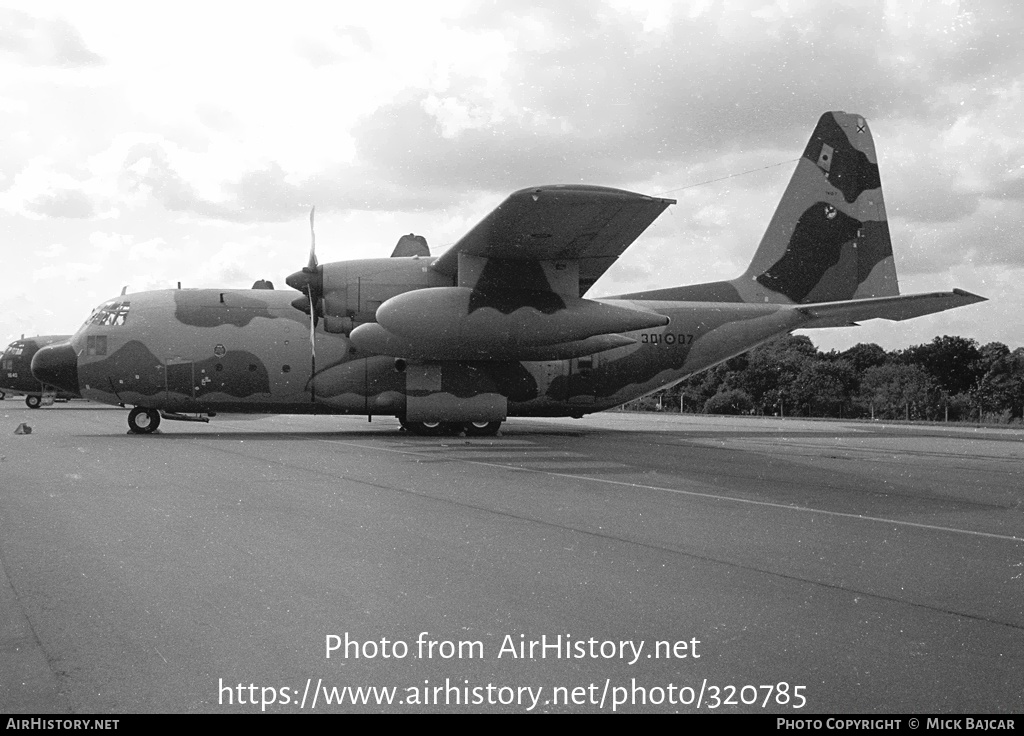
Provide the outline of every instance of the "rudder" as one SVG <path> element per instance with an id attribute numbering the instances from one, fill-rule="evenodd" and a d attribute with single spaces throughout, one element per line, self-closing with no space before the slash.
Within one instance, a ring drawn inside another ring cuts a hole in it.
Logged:
<path id="1" fill-rule="evenodd" d="M 821 116 L 752 261 L 744 275 L 730 282 L 746 302 L 813 303 L 899 295 L 899 290 L 873 140 L 866 121 L 860 115 L 829 111 Z"/>

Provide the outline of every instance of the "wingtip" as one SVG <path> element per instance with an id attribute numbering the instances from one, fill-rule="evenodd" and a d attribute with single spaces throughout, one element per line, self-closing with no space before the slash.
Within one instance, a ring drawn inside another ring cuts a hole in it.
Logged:
<path id="1" fill-rule="evenodd" d="M 986 297 L 980 296 L 967 291 L 955 288 L 951 291 L 958 296 L 969 299 L 973 301 L 978 302 L 986 301 L 989 299 Z"/>

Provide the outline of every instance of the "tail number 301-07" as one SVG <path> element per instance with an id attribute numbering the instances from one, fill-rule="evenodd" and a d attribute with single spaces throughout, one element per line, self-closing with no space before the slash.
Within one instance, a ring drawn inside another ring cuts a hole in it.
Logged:
<path id="1" fill-rule="evenodd" d="M 692 344 L 694 338 L 694 334 L 670 333 L 642 333 L 641 340 L 642 344 L 665 345 L 669 346 L 676 345 L 686 346 Z"/>

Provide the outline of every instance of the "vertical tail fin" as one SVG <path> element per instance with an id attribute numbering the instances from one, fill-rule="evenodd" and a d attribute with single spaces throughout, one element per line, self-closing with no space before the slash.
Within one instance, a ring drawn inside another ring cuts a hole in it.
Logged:
<path id="1" fill-rule="evenodd" d="M 898 295 L 899 290 L 873 140 L 866 122 L 862 116 L 841 112 L 827 112 L 820 119 L 746 273 L 730 282 L 746 302 L 814 303 Z"/>

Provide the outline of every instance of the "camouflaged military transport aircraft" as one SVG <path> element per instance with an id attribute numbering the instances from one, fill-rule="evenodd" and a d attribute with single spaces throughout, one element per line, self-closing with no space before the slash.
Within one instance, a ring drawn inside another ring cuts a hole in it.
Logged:
<path id="1" fill-rule="evenodd" d="M 318 264 L 313 243 L 308 265 L 286 281 L 305 295 L 296 299 L 259 281 L 252 290 L 178 289 L 122 295 L 101 305 L 69 342 L 48 346 L 36 353 L 31 368 L 38 379 L 97 401 L 132 407 L 127 420 L 132 433 L 154 432 L 162 418 L 202 420 L 221 412 L 394 415 L 410 431 L 427 434 L 463 431 L 470 435 L 494 434 L 508 416 L 579 416 L 607 409 L 660 389 L 792 330 L 846 325 L 872 318 L 903 320 L 984 300 L 961 290 L 900 296 L 872 136 L 863 117 L 835 111 L 822 116 L 746 273 L 732 280 L 593 299 L 582 298 L 595 282 L 672 201 L 598 186 L 548 186 L 515 192 L 442 256 L 432 258 L 423 238 L 404 236 L 390 258 Z"/>
<path id="2" fill-rule="evenodd" d="M 69 393 L 44 384 L 34 377 L 30 368 L 32 358 L 41 347 L 54 343 L 67 341 L 71 336 L 67 335 L 49 335 L 45 336 L 24 337 L 11 343 L 0 356 L 0 399 L 5 398 L 7 393 L 25 396 L 25 402 L 29 408 L 35 409 L 47 404 L 52 404 L 54 400 L 65 400 L 78 397 L 77 393 Z"/>

